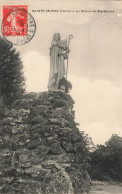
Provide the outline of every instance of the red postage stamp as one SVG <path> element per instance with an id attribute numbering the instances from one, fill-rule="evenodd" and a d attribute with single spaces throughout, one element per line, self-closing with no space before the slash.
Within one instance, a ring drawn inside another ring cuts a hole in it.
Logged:
<path id="1" fill-rule="evenodd" d="M 3 25 L 2 28 L 3 31 L 2 32 L 4 36 L 23 36 L 27 35 L 27 5 L 6 5 L 8 6 L 3 6 L 3 16 L 4 20 L 2 21 L 4 21 L 2 25 Z"/>

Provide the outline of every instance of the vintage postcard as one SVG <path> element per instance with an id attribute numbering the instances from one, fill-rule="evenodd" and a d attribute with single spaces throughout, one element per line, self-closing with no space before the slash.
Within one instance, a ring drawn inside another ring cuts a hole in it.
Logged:
<path id="1" fill-rule="evenodd" d="M 1 0 L 0 5 L 0 110 L 0 193 L 19 194 L 35 193 L 42 194 L 54 193 L 61 194 L 83 194 L 87 193 L 92 194 L 110 194 L 114 193 L 118 194 L 122 193 L 121 177 L 122 167 L 122 124 L 121 120 L 122 116 L 122 15 L 122 1 L 106 0 L 96 0 L 92 1 L 88 0 L 58 0 Z"/>

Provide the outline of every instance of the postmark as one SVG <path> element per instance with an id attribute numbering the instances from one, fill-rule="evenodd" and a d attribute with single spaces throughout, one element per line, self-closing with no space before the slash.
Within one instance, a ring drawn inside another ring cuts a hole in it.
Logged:
<path id="1" fill-rule="evenodd" d="M 13 43 L 15 45 L 22 45 L 27 43 L 33 38 L 36 31 L 36 24 L 34 19 L 32 15 L 28 12 L 27 7 L 27 5 L 18 5 L 10 6 L 6 5 L 8 6 L 3 6 L 3 16 L 2 29 L 2 33 L 5 38 L 9 41 Z"/>

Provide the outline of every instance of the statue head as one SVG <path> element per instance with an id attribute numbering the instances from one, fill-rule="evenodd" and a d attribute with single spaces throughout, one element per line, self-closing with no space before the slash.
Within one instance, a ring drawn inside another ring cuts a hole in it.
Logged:
<path id="1" fill-rule="evenodd" d="M 54 34 L 53 35 L 53 40 L 55 41 L 59 41 L 61 38 L 60 33 L 56 33 Z"/>

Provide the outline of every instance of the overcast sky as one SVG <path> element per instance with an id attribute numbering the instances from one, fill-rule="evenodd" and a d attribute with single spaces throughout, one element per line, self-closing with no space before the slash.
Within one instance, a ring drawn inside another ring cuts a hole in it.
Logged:
<path id="1" fill-rule="evenodd" d="M 26 81 L 27 91 L 32 91 L 36 92 L 47 91 L 47 86 L 49 74 L 49 49 L 53 33 L 59 32 L 64 40 L 69 34 L 73 34 L 75 36 L 71 41 L 69 58 L 68 81 L 69 79 L 74 87 L 70 93 L 75 101 L 76 121 L 80 123 L 80 130 L 86 131 L 92 138 L 95 144 L 105 143 L 110 138 L 113 133 L 115 134 L 122 135 L 122 60 L 122 10 L 119 9 L 122 7 L 122 2 L 106 1 L 96 1 L 92 2 L 84 1 L 71 2 L 65 3 L 68 1 L 59 1 L 58 3 L 46 2 L 36 0 L 34 1 L 29 1 L 28 11 L 32 14 L 35 20 L 37 27 L 35 35 L 31 41 L 25 45 L 16 47 L 21 53 L 21 57 L 24 65 L 24 70 Z M 69 13 L 53 13 L 31 12 L 36 9 L 53 9 L 92 10 L 114 10 L 114 13 L 75 13 L 77 12 Z M 24 5 L 28 1 L 22 1 Z"/>

